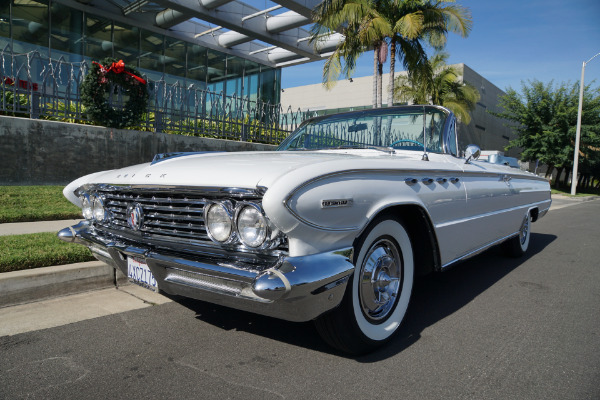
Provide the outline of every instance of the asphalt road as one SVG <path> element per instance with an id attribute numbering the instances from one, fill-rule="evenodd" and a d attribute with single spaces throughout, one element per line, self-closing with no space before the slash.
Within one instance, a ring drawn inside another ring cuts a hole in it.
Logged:
<path id="1" fill-rule="evenodd" d="M 353 359 L 333 352 L 320 339 L 310 323 L 290 323 L 188 300 L 168 303 L 28 333 L 0 337 L 0 399 L 102 399 L 109 398 L 152 399 L 156 398 L 193 399 L 600 399 L 600 264 L 597 260 L 600 247 L 600 201 L 591 201 L 555 210 L 534 225 L 530 251 L 524 259 L 506 259 L 498 249 L 492 249 L 444 273 L 423 280 L 416 286 L 408 318 L 394 342 L 373 354 Z"/>

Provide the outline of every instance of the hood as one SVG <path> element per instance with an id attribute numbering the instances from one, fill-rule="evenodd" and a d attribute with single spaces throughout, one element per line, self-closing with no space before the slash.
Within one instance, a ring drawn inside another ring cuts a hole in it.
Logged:
<path id="1" fill-rule="evenodd" d="M 281 176 L 289 172 L 308 165 L 313 165 L 343 159 L 363 158 L 365 155 L 335 152 L 242 152 L 238 153 L 215 153 L 195 154 L 163 159 L 157 162 L 142 164 L 115 170 L 107 171 L 91 175 L 82 183 L 97 183 L 127 185 L 159 185 L 254 188 L 258 186 L 268 187 Z M 374 153 L 369 151 L 369 155 L 376 157 L 383 153 Z"/>
<path id="2" fill-rule="evenodd" d="M 338 171 L 357 169 L 390 169 L 415 168 L 415 161 L 424 169 L 438 169 L 443 166 L 438 162 L 420 162 L 421 152 L 398 152 L 392 155 L 388 153 L 375 150 L 357 150 L 260 152 L 210 153 L 182 155 L 119 169 L 99 172 L 82 177 L 70 183 L 63 192 L 70 201 L 79 206 L 80 200 L 72 192 L 86 183 L 122 185 L 171 186 L 198 187 L 221 187 L 253 189 L 259 186 L 270 188 L 281 182 L 284 186 L 300 184 L 313 177 Z"/>

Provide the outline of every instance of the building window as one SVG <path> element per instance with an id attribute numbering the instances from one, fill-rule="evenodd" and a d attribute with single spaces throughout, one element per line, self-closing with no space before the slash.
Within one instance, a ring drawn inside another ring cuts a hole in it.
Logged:
<path id="1" fill-rule="evenodd" d="M 152 32 L 134 22 L 129 25 L 72 8 L 62 2 L 47 0 L 0 1 L 0 53 L 7 47 L 7 54 L 3 57 L 12 57 L 18 65 L 26 64 L 30 54 L 35 51 L 41 56 L 35 65 L 30 63 L 37 77 L 43 71 L 49 57 L 53 62 L 61 59 L 68 63 L 99 62 L 108 57 L 124 60 L 125 64 L 138 68 L 143 75 L 152 81 L 170 83 L 180 82 L 187 87 L 192 84 L 194 89 L 208 90 L 215 93 L 212 97 L 226 96 L 245 97 L 254 101 L 261 100 L 274 105 L 279 103 L 281 69 L 273 68 L 241 58 L 205 48 L 178 38 L 174 38 L 165 33 Z M 71 77 L 61 75 L 57 81 L 59 86 L 66 85 Z M 3 69 L 4 74 L 14 74 L 11 64 Z M 58 71 L 66 73 L 67 68 Z"/>
<path id="2" fill-rule="evenodd" d="M 10 2 L 3 2 L 0 6 L 0 47 L 1 45 L 0 51 L 4 50 L 5 46 L 10 43 L 11 31 L 10 4 Z"/>
<path id="3" fill-rule="evenodd" d="M 48 36 L 48 24 L 49 20 L 48 9 L 48 2 L 43 0 L 33 1 L 25 2 L 15 2 L 12 6 L 12 15 L 11 22 L 12 24 L 13 52 L 18 53 L 28 53 L 33 51 L 37 51 L 41 54 L 47 56 L 49 43 Z"/>
<path id="4" fill-rule="evenodd" d="M 202 83 L 201 89 L 206 87 L 207 71 L 206 65 L 207 63 L 207 49 L 201 46 L 194 44 L 188 44 L 187 49 L 187 75 L 188 79 L 191 79 Z"/>
<path id="5" fill-rule="evenodd" d="M 139 51 L 139 42 L 140 28 L 129 26 L 124 24 L 114 23 L 113 28 L 114 58 L 124 61 L 125 65 L 131 65 L 137 67 Z"/>
<path id="6" fill-rule="evenodd" d="M 50 47 L 51 51 L 50 54 L 52 58 L 64 57 L 67 62 L 80 62 L 83 58 L 83 42 L 82 38 L 83 28 L 83 13 L 79 11 L 58 3 L 53 3 L 50 9 L 51 15 Z"/>
<path id="7" fill-rule="evenodd" d="M 107 19 L 94 17 L 88 14 L 85 18 L 84 35 L 84 54 L 87 59 L 96 61 L 113 56 L 112 29 L 112 22 Z"/>
<path id="8" fill-rule="evenodd" d="M 186 78 L 186 43 L 181 40 L 169 37 L 165 37 L 165 46 L 164 57 L 165 73 L 179 77 Z"/>

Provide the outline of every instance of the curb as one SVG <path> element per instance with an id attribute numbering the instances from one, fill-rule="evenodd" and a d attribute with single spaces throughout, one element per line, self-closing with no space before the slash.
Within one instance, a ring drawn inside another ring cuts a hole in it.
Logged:
<path id="1" fill-rule="evenodd" d="M 118 275 L 114 268 L 100 261 L 89 262 L 47 267 L 21 271 L 7 272 L 0 274 L 0 307 L 5 307 L 42 300 L 53 297 L 64 296 L 104 288 L 113 287 L 126 281 L 125 277 L 119 270 Z"/>

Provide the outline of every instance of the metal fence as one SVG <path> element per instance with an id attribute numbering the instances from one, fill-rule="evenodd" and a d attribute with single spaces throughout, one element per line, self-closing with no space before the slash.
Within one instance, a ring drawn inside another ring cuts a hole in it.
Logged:
<path id="1" fill-rule="evenodd" d="M 310 112 L 283 110 L 280 105 L 243 97 L 233 96 L 208 91 L 192 83 L 179 82 L 169 83 L 163 79 L 156 81 L 147 79 L 150 98 L 148 108 L 139 125 L 129 129 L 226 139 L 278 144 L 305 119 L 310 116 Z M 0 115 L 7 115 L 77 123 L 90 124 L 80 97 L 80 86 L 90 67 L 87 61 L 67 62 L 64 58 L 50 59 L 37 52 L 15 54 L 8 45 L 0 53 Z M 114 95 L 109 96 L 110 105 L 116 109 L 123 106 L 126 95 L 115 88 Z"/>

